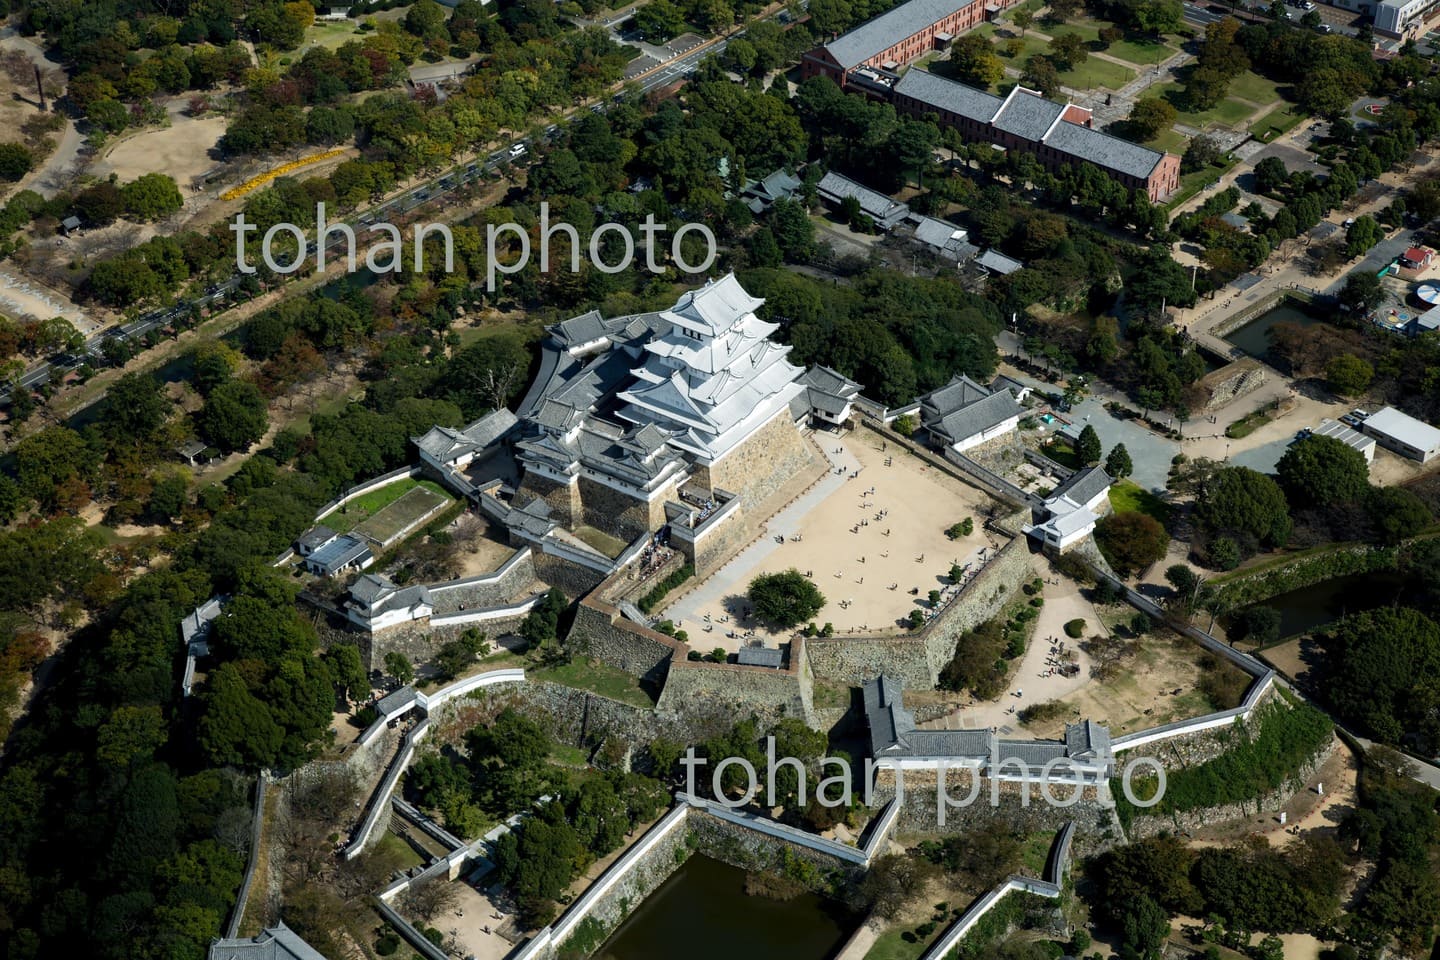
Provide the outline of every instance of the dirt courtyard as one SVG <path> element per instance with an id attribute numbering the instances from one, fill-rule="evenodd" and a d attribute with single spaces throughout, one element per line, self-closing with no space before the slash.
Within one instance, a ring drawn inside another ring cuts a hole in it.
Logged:
<path id="1" fill-rule="evenodd" d="M 746 617 L 745 590 L 756 575 L 794 568 L 811 577 L 828 601 L 815 619 L 818 624 L 832 623 L 837 633 L 902 633 L 911 609 L 929 610 L 929 591 L 954 591 L 948 576 L 952 562 L 976 571 L 1001 543 L 982 528 L 982 517 L 992 502 L 985 494 L 943 473 L 869 431 L 861 430 L 840 438 L 825 432 L 814 437 L 830 463 L 829 473 L 767 521 L 763 534 L 712 576 L 668 606 L 660 615 L 686 630 L 696 647 L 738 650 L 750 630 L 771 644 L 788 639 L 792 631 L 772 631 Z M 972 535 L 951 541 L 944 530 L 967 517 L 975 518 Z"/>
<path id="2" fill-rule="evenodd" d="M 191 185 L 194 179 L 219 164 L 210 154 L 225 131 L 226 122 L 223 116 L 211 116 L 194 119 L 172 116 L 172 127 L 148 131 L 122 141 L 94 163 L 91 172 L 102 177 L 115 173 L 122 182 L 128 182 L 148 173 L 156 172 L 168 174 L 174 178 L 183 195 L 187 197 L 194 195 Z"/>

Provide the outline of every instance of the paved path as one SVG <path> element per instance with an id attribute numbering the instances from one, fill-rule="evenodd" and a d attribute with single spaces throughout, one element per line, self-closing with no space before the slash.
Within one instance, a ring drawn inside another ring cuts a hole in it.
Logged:
<path id="1" fill-rule="evenodd" d="M 764 535 L 738 553 L 700 585 L 664 611 L 665 617 L 677 623 L 688 621 L 697 627 L 700 616 L 696 611 L 709 607 L 720 606 L 726 597 L 744 593 L 747 585 L 739 581 L 781 546 L 773 540 L 775 536 L 788 537 L 800 531 L 804 517 L 818 505 L 848 482 L 850 474 L 860 468 L 859 460 L 849 451 L 846 441 L 833 439 L 827 435 L 816 440 L 830 466 L 828 473 L 769 520 Z M 833 442 L 843 451 L 837 455 L 829 445 Z M 702 643 L 697 632 L 695 642 Z"/>

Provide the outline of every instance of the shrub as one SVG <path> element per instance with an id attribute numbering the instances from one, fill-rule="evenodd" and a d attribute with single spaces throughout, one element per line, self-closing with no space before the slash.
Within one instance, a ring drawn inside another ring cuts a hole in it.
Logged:
<path id="1" fill-rule="evenodd" d="M 659 582 L 636 603 L 641 612 L 647 614 L 660 605 L 668 594 L 694 575 L 694 566 L 687 564 L 676 570 Z"/>
<path id="2" fill-rule="evenodd" d="M 968 517 L 946 529 L 945 533 L 948 538 L 954 540 L 963 537 L 969 536 L 973 533 L 974 525 L 973 518 Z"/>
<path id="3" fill-rule="evenodd" d="M 1064 626 L 1064 631 L 1067 636 L 1073 639 L 1078 639 L 1083 636 L 1086 628 L 1086 621 L 1082 618 L 1077 618 L 1067 622 Z"/>
<path id="4" fill-rule="evenodd" d="M 780 627 L 791 627 L 812 618 L 825 604 L 825 597 L 811 581 L 796 569 L 792 568 L 786 571 L 757 576 L 751 581 L 747 595 L 756 615 L 761 619 Z"/>
<path id="5" fill-rule="evenodd" d="M 375 952 L 381 956 L 391 956 L 396 952 L 400 945 L 400 940 L 393 932 L 387 932 L 375 941 Z"/>

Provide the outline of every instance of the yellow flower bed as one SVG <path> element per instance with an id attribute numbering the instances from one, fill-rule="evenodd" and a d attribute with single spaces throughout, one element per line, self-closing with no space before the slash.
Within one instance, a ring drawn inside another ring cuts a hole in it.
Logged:
<path id="1" fill-rule="evenodd" d="M 272 170 L 254 177 L 244 183 L 222 193 L 220 198 L 227 201 L 237 199 L 277 178 L 302 167 L 339 156 L 346 152 L 346 148 L 338 148 L 286 163 Z"/>

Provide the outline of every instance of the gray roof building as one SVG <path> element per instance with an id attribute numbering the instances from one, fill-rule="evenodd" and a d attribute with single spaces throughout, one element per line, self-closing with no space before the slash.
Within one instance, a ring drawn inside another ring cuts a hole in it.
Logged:
<path id="1" fill-rule="evenodd" d="M 1106 169 L 1124 173 L 1137 178 L 1147 178 L 1164 157 L 1163 153 L 1080 124 L 1062 122 L 1057 124 L 1044 140 L 1044 145 L 1067 155 L 1075 160 L 1089 162 Z"/>
<path id="2" fill-rule="evenodd" d="M 971 438 L 983 435 L 1021 414 L 1023 410 L 1009 390 L 993 391 L 962 374 L 946 385 L 920 398 L 922 423 L 936 442 L 947 445 L 964 446 Z"/>
<path id="3" fill-rule="evenodd" d="M 293 545 L 296 551 L 303 557 L 311 554 L 337 537 L 337 532 L 324 524 L 318 524 L 306 530 L 295 540 Z"/>
<path id="4" fill-rule="evenodd" d="M 281 921 L 273 927 L 266 928 L 253 938 L 218 939 L 210 945 L 208 960 L 327 960 L 324 956 L 309 945 Z"/>
<path id="5" fill-rule="evenodd" d="M 907 205 L 835 172 L 827 172 L 817 185 L 817 193 L 823 200 L 838 206 L 846 197 L 854 197 L 859 203 L 862 211 L 883 229 L 888 230 L 909 216 L 910 210 Z"/>
<path id="6" fill-rule="evenodd" d="M 1058 122 L 1065 109 L 1064 105 L 1047 100 L 1017 85 L 1011 91 L 991 122 L 996 129 L 1028 141 L 1041 142 Z"/>
<path id="7" fill-rule="evenodd" d="M 993 249 L 989 249 L 976 258 L 975 263 L 989 273 L 1003 275 L 1008 275 L 1023 268 L 1024 264 Z"/>
<path id="8" fill-rule="evenodd" d="M 304 558 L 303 563 L 310 572 L 320 576 L 331 576 L 351 568 L 361 569 L 373 562 L 374 556 L 368 544 L 359 538 L 346 533 L 330 540 Z"/>
<path id="9" fill-rule="evenodd" d="M 843 70 L 848 70 L 876 56 L 895 45 L 899 41 L 917 34 L 954 13 L 969 6 L 975 0 L 908 0 L 826 44 L 824 48 Z"/>
<path id="10" fill-rule="evenodd" d="M 948 80 L 924 70 L 913 69 L 906 72 L 895 87 L 895 94 L 909 97 L 935 108 L 978 123 L 989 124 L 1007 100 L 967 85 Z"/>
<path id="11" fill-rule="evenodd" d="M 778 648 L 769 648 L 761 646 L 747 646 L 741 648 L 737 654 L 737 663 L 742 665 L 760 666 L 779 669 L 784 665 L 784 652 Z"/>
<path id="12" fill-rule="evenodd" d="M 919 216 L 914 233 L 914 240 L 930 248 L 943 258 L 955 262 L 961 262 L 964 254 L 969 250 L 975 250 L 974 246 L 968 243 L 968 232 L 964 229 L 946 221 L 926 216 Z"/>
<path id="13" fill-rule="evenodd" d="M 1422 462 L 1427 462 L 1440 452 L 1440 430 L 1392 407 L 1385 407 L 1368 416 L 1362 423 L 1361 428 L 1365 433 L 1375 438 L 1382 446 Z"/>
<path id="14" fill-rule="evenodd" d="M 507 409 L 500 408 L 478 419 L 460 430 L 437 425 L 421 437 L 411 438 L 421 453 L 437 463 L 450 465 L 474 456 L 506 436 L 519 422 L 517 417 Z"/>
<path id="15" fill-rule="evenodd" d="M 991 759 L 999 763 L 998 772 L 1010 775 L 1033 775 L 1051 761 L 1068 760 L 1077 765 L 1105 769 L 1114 761 L 1108 727 L 1089 721 L 1066 725 L 1063 740 L 1020 740 L 995 738 L 988 730 L 934 730 L 917 728 L 912 713 L 903 707 L 903 687 L 900 681 L 884 674 L 863 684 L 862 695 L 872 754 L 875 758 Z"/>
<path id="16" fill-rule="evenodd" d="M 760 180 L 747 182 L 740 195 L 751 211 L 757 215 L 763 213 L 778 200 L 793 198 L 803 185 L 803 181 L 797 176 L 785 169 L 778 169 Z"/>
<path id="17" fill-rule="evenodd" d="M 1077 471 L 1064 480 L 1051 494 L 1051 498 L 1067 497 L 1079 504 L 1088 505 L 1097 497 L 1107 493 L 1113 481 L 1102 467 L 1092 466 Z"/>

